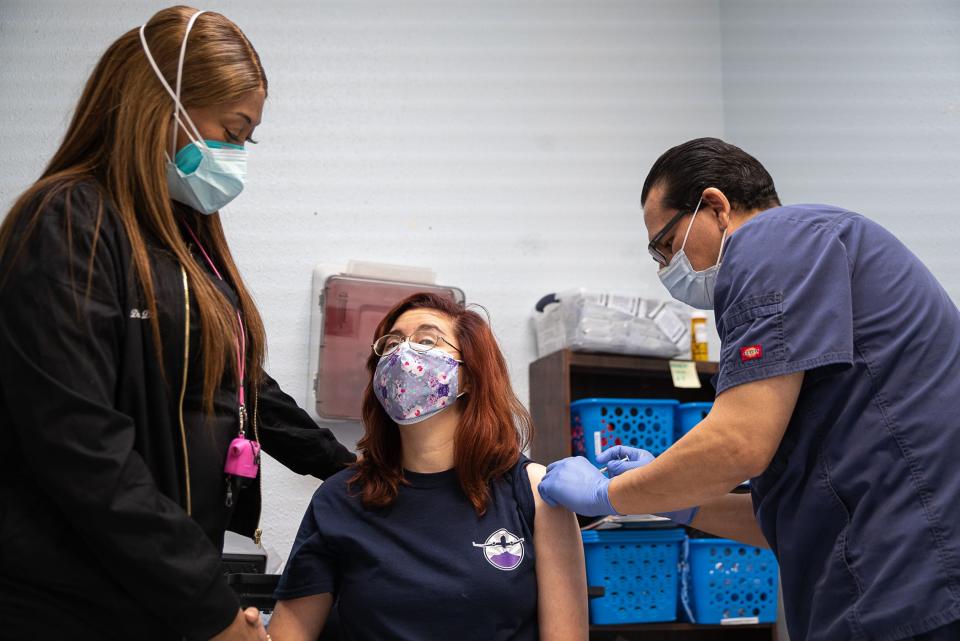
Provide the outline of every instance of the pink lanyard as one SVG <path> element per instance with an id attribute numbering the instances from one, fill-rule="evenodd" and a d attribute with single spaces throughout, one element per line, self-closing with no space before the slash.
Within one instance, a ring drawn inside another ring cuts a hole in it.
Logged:
<path id="1" fill-rule="evenodd" d="M 246 354 L 245 335 L 245 330 L 239 308 L 236 312 L 240 331 L 237 343 L 237 353 L 239 373 L 239 378 L 238 399 L 240 418 L 240 430 L 241 436 L 244 432 L 245 420 L 246 416 L 244 384 L 245 384 L 245 358 Z M 215 274 L 220 280 L 225 282 L 225 280 L 202 245 L 198 238 L 189 225 L 184 225 L 203 255 L 207 263 Z"/>

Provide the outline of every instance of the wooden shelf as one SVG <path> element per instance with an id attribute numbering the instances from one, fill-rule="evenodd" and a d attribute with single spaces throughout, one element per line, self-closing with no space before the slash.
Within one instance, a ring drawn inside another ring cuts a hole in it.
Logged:
<path id="1" fill-rule="evenodd" d="M 716 362 L 695 362 L 702 387 L 698 389 L 680 389 L 673 386 L 668 359 L 580 352 L 562 349 L 532 362 L 529 369 L 530 387 L 530 408 L 536 429 L 530 450 L 532 459 L 545 464 L 571 455 L 569 406 L 572 401 L 595 397 L 622 398 L 673 398 L 682 402 L 709 401 L 714 400 L 714 391 L 709 379 L 719 370 Z"/>
<path id="2" fill-rule="evenodd" d="M 664 622 L 660 623 L 625 624 L 609 625 L 591 625 L 590 630 L 599 632 L 608 631 L 641 631 L 664 630 L 709 630 L 713 629 L 736 630 L 765 630 L 774 627 L 774 624 L 717 625 L 694 624 L 681 622 Z"/>
<path id="3" fill-rule="evenodd" d="M 715 394 L 710 380 L 719 370 L 716 362 L 695 362 L 701 385 L 700 389 L 680 389 L 673 386 L 668 359 L 579 352 L 562 350 L 536 360 L 530 366 L 530 409 L 536 430 L 530 445 L 531 459 L 545 464 L 571 455 L 570 402 L 587 398 L 626 398 L 675 399 L 681 402 L 713 401 Z M 777 633 L 775 624 L 743 625 L 699 625 L 674 622 L 628 625 L 590 626 L 590 640 L 598 641 L 776 641 Z"/>
<path id="4" fill-rule="evenodd" d="M 573 367 L 585 370 L 594 369 L 605 373 L 613 371 L 661 373 L 669 377 L 669 359 L 585 352 L 576 352 L 568 350 L 564 350 L 554 354 L 565 354 Z M 698 372 L 703 375 L 712 376 L 718 372 L 718 363 L 705 361 L 695 361 Z M 552 358 L 552 354 L 544 358 Z M 687 359 L 673 359 L 677 360 L 689 360 Z"/>
<path id="5" fill-rule="evenodd" d="M 610 625 L 590 625 L 590 639 L 598 641 L 621 639 L 645 641 L 678 641 L 685 640 L 710 641 L 777 641 L 776 624 L 734 625 L 704 625 L 674 622 L 664 623 Z"/>

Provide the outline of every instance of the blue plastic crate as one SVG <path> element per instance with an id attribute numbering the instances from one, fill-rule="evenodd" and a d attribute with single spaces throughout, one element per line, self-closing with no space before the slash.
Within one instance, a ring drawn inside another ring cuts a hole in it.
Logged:
<path id="1" fill-rule="evenodd" d="M 607 530 L 582 532 L 585 554 L 588 585 L 605 587 L 604 597 L 591 599 L 589 606 L 591 622 L 598 625 L 612 624 L 675 621 L 677 616 L 681 549 L 685 536 L 683 529 L 653 530 Z"/>
<path id="2" fill-rule="evenodd" d="M 707 402 L 692 402 L 678 405 L 676 411 L 676 421 L 677 427 L 675 440 L 678 440 L 685 435 L 707 416 L 712 408 L 713 403 Z"/>
<path id="3" fill-rule="evenodd" d="M 678 402 L 674 400 L 594 398 L 571 402 L 571 432 L 573 453 L 587 458 L 596 465 L 596 457 L 603 450 L 616 445 L 628 445 L 648 450 L 655 456 L 666 450 L 674 441 L 674 415 Z"/>
<path id="4" fill-rule="evenodd" d="M 738 619 L 745 623 L 774 623 L 777 615 L 778 577 L 778 565 L 775 557 L 771 551 L 724 539 L 688 539 L 686 573 L 683 579 L 683 599 L 689 607 L 688 616 L 697 624 L 718 624 Z"/>

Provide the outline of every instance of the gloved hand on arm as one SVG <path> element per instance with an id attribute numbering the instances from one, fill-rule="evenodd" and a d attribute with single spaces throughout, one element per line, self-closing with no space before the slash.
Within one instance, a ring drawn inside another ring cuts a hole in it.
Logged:
<path id="1" fill-rule="evenodd" d="M 548 465 L 546 473 L 538 487 L 540 495 L 549 506 L 561 505 L 573 512 L 586 516 L 604 516 L 618 514 L 609 501 L 608 488 L 611 481 L 584 457 L 569 457 Z"/>

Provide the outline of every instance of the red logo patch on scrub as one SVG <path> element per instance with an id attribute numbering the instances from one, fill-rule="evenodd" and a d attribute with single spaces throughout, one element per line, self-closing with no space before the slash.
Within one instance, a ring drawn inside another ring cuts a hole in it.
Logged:
<path id="1" fill-rule="evenodd" d="M 740 348 L 741 361 L 746 362 L 762 358 L 763 354 L 762 345 L 757 344 Z"/>

